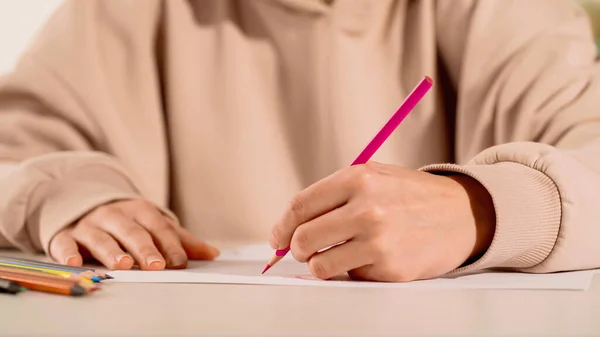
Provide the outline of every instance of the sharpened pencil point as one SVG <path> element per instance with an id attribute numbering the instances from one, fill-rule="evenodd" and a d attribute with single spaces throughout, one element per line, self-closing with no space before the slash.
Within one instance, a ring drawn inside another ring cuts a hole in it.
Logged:
<path id="1" fill-rule="evenodd" d="M 11 292 L 17 293 L 21 291 L 21 286 L 17 283 L 12 281 L 8 289 Z"/>
<path id="2" fill-rule="evenodd" d="M 263 274 L 271 268 L 271 265 L 267 264 L 265 268 L 264 269 L 261 274 Z"/>
<path id="3" fill-rule="evenodd" d="M 82 296 L 86 294 L 86 290 L 82 287 L 79 285 L 75 285 L 70 289 L 71 295 L 72 296 Z"/>
<path id="4" fill-rule="evenodd" d="M 115 278 L 110 275 L 106 274 L 105 277 L 105 279 L 113 279 Z"/>

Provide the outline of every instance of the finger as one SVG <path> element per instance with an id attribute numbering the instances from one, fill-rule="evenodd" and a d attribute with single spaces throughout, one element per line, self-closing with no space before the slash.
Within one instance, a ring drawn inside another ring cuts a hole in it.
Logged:
<path id="1" fill-rule="evenodd" d="M 83 259 L 79 251 L 78 246 L 75 240 L 71 237 L 70 230 L 63 230 L 56 234 L 50 242 L 49 247 L 49 252 L 51 257 L 59 263 L 71 266 L 81 266 L 83 263 Z"/>
<path id="2" fill-rule="evenodd" d="M 303 224 L 297 228 L 293 234 L 290 246 L 294 258 L 300 262 L 306 262 L 313 255 L 319 251 L 353 238 L 360 230 L 359 223 L 355 217 L 350 216 L 348 206 L 343 206 Z"/>
<path id="3" fill-rule="evenodd" d="M 338 276 L 354 269 L 369 265 L 374 262 L 374 258 L 368 244 L 363 241 L 352 240 L 331 248 L 323 252 L 317 254 L 311 257 L 308 262 L 308 266 L 311 273 L 316 277 L 322 279 L 329 279 Z"/>
<path id="4" fill-rule="evenodd" d="M 207 243 L 199 239 L 188 230 L 180 226 L 176 225 L 175 226 L 181 240 L 183 247 L 187 255 L 190 260 L 212 260 L 219 256 L 220 253 L 218 249 Z"/>
<path id="5" fill-rule="evenodd" d="M 161 254 L 166 260 L 166 264 L 167 268 L 180 269 L 187 267 L 187 255 L 182 246 L 181 240 L 176 232 L 174 227 L 164 218 L 160 212 L 153 207 L 149 207 L 135 216 L 135 221 L 149 232 Z"/>
<path id="6" fill-rule="evenodd" d="M 134 263 L 133 258 L 124 252 L 116 241 L 112 236 L 98 228 L 93 226 L 77 226 L 72 232 L 71 234 L 74 240 L 86 248 L 92 256 L 94 258 L 111 270 L 126 270 L 131 269 Z"/>
<path id="7" fill-rule="evenodd" d="M 355 188 L 353 180 L 362 169 L 351 167 L 337 172 L 321 180 L 305 189 L 296 195 L 285 211 L 282 217 L 273 228 L 270 241 L 270 244 L 273 249 L 283 249 L 289 246 L 293 234 L 297 227 L 304 223 L 322 215 L 345 204 L 351 197 Z"/>
<path id="8" fill-rule="evenodd" d="M 165 260 L 159 251 L 154 242 L 150 233 L 134 220 L 128 217 L 121 210 L 111 210 L 109 215 L 100 220 L 96 220 L 96 226 L 104 230 L 115 238 L 135 259 L 142 270 L 160 270 L 164 269 L 166 264 Z"/>

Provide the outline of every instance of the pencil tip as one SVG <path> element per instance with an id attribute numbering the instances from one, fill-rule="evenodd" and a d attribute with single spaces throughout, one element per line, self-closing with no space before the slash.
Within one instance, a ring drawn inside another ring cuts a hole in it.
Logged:
<path id="1" fill-rule="evenodd" d="M 271 268 L 271 265 L 267 264 L 265 268 L 264 269 L 261 274 L 263 274 Z"/>
<path id="2" fill-rule="evenodd" d="M 106 274 L 105 277 L 105 279 L 114 279 L 114 277 L 110 275 Z"/>
<path id="3" fill-rule="evenodd" d="M 15 294 L 23 290 L 20 284 L 16 283 L 11 281 L 9 286 L 8 289 L 9 293 L 11 293 Z"/>
<path id="4" fill-rule="evenodd" d="M 71 289 L 71 295 L 74 296 L 82 296 L 86 294 L 86 290 L 82 287 L 79 285 L 74 285 Z"/>

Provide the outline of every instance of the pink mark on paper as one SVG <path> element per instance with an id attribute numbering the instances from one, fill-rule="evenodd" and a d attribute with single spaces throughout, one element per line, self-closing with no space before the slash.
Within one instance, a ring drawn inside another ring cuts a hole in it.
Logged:
<path id="1" fill-rule="evenodd" d="M 345 275 L 340 275 L 333 277 L 330 278 L 326 280 L 321 279 L 311 275 L 297 275 L 293 278 L 304 280 L 315 281 L 330 281 L 328 282 L 335 281 L 351 281 L 351 280 L 347 274 L 343 274 Z"/>
<path id="2" fill-rule="evenodd" d="M 313 276 L 307 275 L 298 275 L 294 278 L 305 280 L 315 280 L 320 281 L 322 280 Z"/>

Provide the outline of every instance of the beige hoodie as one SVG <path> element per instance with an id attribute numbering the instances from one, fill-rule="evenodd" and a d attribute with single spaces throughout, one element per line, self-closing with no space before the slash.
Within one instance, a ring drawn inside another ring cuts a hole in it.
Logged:
<path id="1" fill-rule="evenodd" d="M 209 241 L 268 242 L 270 229 L 292 196 L 306 186 L 349 164 L 424 74 L 435 78 L 436 85 L 372 160 L 432 171 L 458 171 L 478 179 L 492 195 L 497 215 L 497 228 L 489 252 L 467 268 L 507 267 L 530 272 L 548 272 L 600 266 L 600 77 L 590 25 L 585 13 L 570 0 L 437 0 L 246 0 L 70 0 L 48 22 L 0 86 L 0 159 L 4 168 L 0 183 L 0 246 L 45 251 L 52 236 L 91 208 L 111 200 L 144 197 L 169 211 L 197 235 Z"/>

